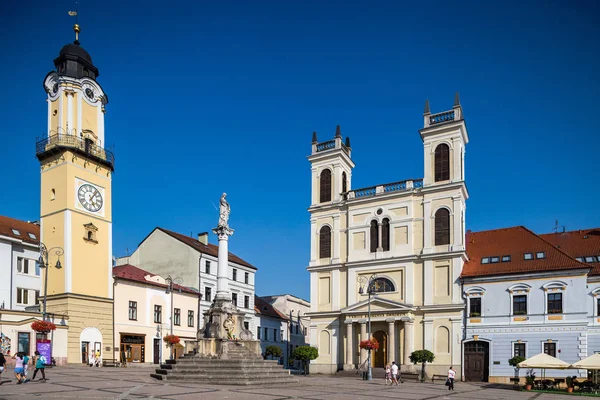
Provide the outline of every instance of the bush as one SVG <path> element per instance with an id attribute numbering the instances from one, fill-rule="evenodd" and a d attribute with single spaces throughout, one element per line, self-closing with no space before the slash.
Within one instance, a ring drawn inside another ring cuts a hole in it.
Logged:
<path id="1" fill-rule="evenodd" d="M 526 360 L 525 357 L 519 356 L 514 356 L 514 357 L 508 360 L 509 365 L 510 365 L 515 368 L 518 369 L 518 364 Z"/>
<path id="2" fill-rule="evenodd" d="M 411 362 L 416 365 L 418 363 L 422 364 L 422 371 L 421 381 L 425 381 L 425 367 L 427 362 L 431 363 L 435 360 L 435 355 L 429 350 L 424 349 L 422 350 L 418 350 L 411 353 L 409 357 Z"/>
<path id="3" fill-rule="evenodd" d="M 302 361 L 304 368 L 304 375 L 307 375 L 308 371 L 308 362 L 315 359 L 319 357 L 318 349 L 310 346 L 300 346 L 293 350 L 291 357 L 297 360 Z"/>
<path id="4" fill-rule="evenodd" d="M 265 351 L 265 357 L 270 356 L 273 358 L 280 358 L 283 354 L 283 352 L 281 348 L 277 346 L 271 345 L 267 346 L 267 347 Z"/>

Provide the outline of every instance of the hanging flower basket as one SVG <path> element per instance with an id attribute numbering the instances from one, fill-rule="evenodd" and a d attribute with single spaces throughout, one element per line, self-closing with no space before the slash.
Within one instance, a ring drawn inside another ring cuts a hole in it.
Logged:
<path id="1" fill-rule="evenodd" d="M 376 339 L 372 338 L 369 340 L 365 340 L 361 341 L 359 346 L 360 346 L 361 349 L 372 350 L 377 350 L 379 347 L 379 343 Z"/>
<path id="2" fill-rule="evenodd" d="M 166 343 L 172 346 L 177 344 L 180 343 L 180 339 L 178 336 L 174 335 L 168 335 L 163 338 L 163 339 Z"/>
<path id="3" fill-rule="evenodd" d="M 31 328 L 35 331 L 39 333 L 50 333 L 48 332 L 53 331 L 56 329 L 56 325 L 54 323 L 47 321 L 38 321 L 40 320 L 36 321 L 31 324 Z"/>

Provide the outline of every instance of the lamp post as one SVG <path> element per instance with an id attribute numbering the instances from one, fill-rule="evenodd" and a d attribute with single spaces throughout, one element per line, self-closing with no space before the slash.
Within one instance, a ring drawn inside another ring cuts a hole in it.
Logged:
<path id="1" fill-rule="evenodd" d="M 371 310 L 370 305 L 371 295 L 374 291 L 374 283 L 377 278 L 377 274 L 373 274 L 369 277 L 363 276 L 358 276 L 359 290 L 359 294 L 363 296 L 365 289 L 368 294 L 368 340 L 372 339 L 371 338 Z M 368 363 L 367 376 L 367 380 L 371 381 L 372 379 L 371 353 L 371 348 L 368 348 L 367 365 Z"/>
<path id="2" fill-rule="evenodd" d="M 165 280 L 167 284 L 167 289 L 165 293 L 171 295 L 170 304 L 170 311 L 171 315 L 170 320 L 170 335 L 173 335 L 174 320 L 173 319 L 174 315 L 173 292 L 173 286 L 174 282 L 177 283 L 181 283 L 183 279 L 179 278 L 172 278 L 169 274 Z M 173 345 L 171 345 L 170 359 L 173 360 Z"/>
<path id="3" fill-rule="evenodd" d="M 50 254 L 56 255 L 58 258 L 54 268 L 61 269 L 62 267 L 60 260 L 60 256 L 64 254 L 64 249 L 60 247 L 54 247 L 47 249 L 46 245 L 40 241 L 39 247 L 40 251 L 40 256 L 38 260 L 39 267 L 45 269 L 44 295 L 43 298 L 43 310 L 42 314 L 44 322 L 46 319 L 46 307 L 47 297 L 48 275 L 48 270 L 50 269 L 49 258 Z"/>

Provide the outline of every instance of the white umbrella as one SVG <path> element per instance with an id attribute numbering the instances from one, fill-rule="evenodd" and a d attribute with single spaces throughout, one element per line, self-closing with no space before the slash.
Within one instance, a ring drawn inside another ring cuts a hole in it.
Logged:
<path id="1" fill-rule="evenodd" d="M 590 356 L 571 365 L 571 368 L 578 369 L 582 369 L 595 370 L 600 369 L 600 354 L 594 354 Z"/>
<path id="2" fill-rule="evenodd" d="M 530 368 L 553 369 L 567 369 L 574 368 L 568 363 L 544 353 L 540 353 L 518 364 L 519 368 Z"/>

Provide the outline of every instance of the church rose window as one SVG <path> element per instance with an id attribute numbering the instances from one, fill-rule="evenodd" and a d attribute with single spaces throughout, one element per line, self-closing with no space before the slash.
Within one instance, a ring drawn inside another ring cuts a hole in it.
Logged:
<path id="1" fill-rule="evenodd" d="M 435 152 L 435 180 L 436 182 L 450 179 L 449 156 L 449 149 L 448 145 L 442 143 L 436 147 Z"/>
<path id="2" fill-rule="evenodd" d="M 321 172 L 320 179 L 320 203 L 331 201 L 331 171 L 328 169 L 326 169 Z"/>
<path id="3" fill-rule="evenodd" d="M 319 258 L 331 258 L 331 228 L 328 226 L 323 226 L 320 231 L 319 238 Z"/>
<path id="4" fill-rule="evenodd" d="M 444 208 L 440 208 L 435 214 L 435 245 L 446 245 L 450 243 L 450 218 L 449 211 Z"/>

